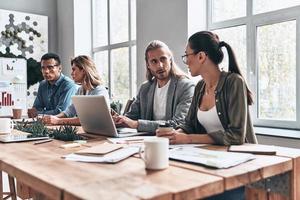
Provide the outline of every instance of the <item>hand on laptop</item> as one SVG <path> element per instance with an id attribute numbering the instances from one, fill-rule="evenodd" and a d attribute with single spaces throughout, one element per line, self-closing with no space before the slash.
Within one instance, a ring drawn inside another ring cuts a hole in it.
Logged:
<path id="1" fill-rule="evenodd" d="M 118 126 L 127 127 L 137 129 L 138 127 L 138 121 L 134 120 L 132 120 L 129 118 L 125 116 L 119 115 L 118 116 L 114 115 L 113 118 L 115 125 Z"/>

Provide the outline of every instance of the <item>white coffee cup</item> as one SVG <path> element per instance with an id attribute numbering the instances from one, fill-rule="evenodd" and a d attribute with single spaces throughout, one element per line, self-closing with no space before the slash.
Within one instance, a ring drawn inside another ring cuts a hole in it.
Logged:
<path id="1" fill-rule="evenodd" d="M 0 118 L 0 134 L 10 134 L 12 129 L 13 129 L 13 125 L 14 125 L 13 121 L 9 118 Z"/>
<path id="2" fill-rule="evenodd" d="M 169 165 L 169 141 L 167 138 L 156 137 L 154 138 L 145 139 L 144 142 L 145 147 L 144 152 L 144 156 L 140 153 L 141 158 L 144 160 L 146 169 L 157 170 L 164 169 L 168 167 Z"/>

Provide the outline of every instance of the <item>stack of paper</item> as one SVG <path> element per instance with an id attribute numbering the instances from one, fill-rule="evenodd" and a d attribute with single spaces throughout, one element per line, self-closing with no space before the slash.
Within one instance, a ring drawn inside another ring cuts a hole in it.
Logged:
<path id="1" fill-rule="evenodd" d="M 209 150 L 199 148 L 195 147 L 181 147 L 183 148 L 179 148 L 171 149 L 169 155 L 171 160 L 172 159 L 197 164 L 201 164 L 212 167 L 217 168 L 228 168 L 242 163 L 255 158 L 255 156 L 251 154 L 243 153 L 234 153 L 221 151 Z"/>

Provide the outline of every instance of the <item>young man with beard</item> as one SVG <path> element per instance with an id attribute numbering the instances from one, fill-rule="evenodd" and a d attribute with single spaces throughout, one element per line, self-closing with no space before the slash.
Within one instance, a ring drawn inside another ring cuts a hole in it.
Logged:
<path id="1" fill-rule="evenodd" d="M 187 114 L 192 98 L 194 90 L 194 84 L 183 71 L 180 70 L 174 61 L 173 54 L 167 45 L 160 41 L 155 40 L 155 41 L 150 42 L 145 51 L 145 58 L 147 71 L 146 73 L 147 81 L 141 85 L 139 92 L 129 111 L 123 116 L 113 116 L 116 125 L 126 127 L 139 129 L 137 131 L 155 132 L 159 124 L 167 122 L 172 126 L 175 127 L 184 121 L 184 119 Z"/>
<path id="2" fill-rule="evenodd" d="M 76 93 L 78 86 L 69 78 L 65 76 L 61 73 L 62 69 L 61 62 L 59 56 L 53 53 L 48 53 L 43 55 L 41 59 L 41 70 L 44 80 L 40 82 L 36 99 L 34 100 L 33 108 L 28 110 L 28 117 L 34 117 L 38 114 L 54 115 L 58 114 L 66 109 L 71 103 L 71 97 Z"/>

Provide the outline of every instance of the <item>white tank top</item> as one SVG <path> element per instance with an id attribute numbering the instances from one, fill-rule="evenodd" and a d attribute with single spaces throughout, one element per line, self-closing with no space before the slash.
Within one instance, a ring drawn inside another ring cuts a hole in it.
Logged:
<path id="1" fill-rule="evenodd" d="M 217 114 L 216 106 L 214 106 L 214 107 L 207 111 L 202 111 L 198 108 L 197 114 L 197 118 L 200 124 L 206 129 L 207 133 L 213 132 L 221 130 L 225 131 L 224 130 L 224 129 Z"/>

